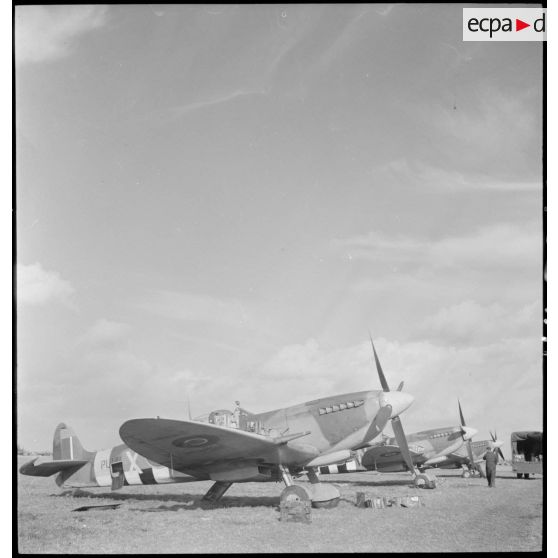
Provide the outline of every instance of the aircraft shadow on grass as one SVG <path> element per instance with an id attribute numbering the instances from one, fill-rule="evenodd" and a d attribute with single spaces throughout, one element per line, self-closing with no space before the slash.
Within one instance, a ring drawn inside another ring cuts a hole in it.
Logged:
<path id="1" fill-rule="evenodd" d="M 352 480 L 345 483 L 340 483 L 337 481 L 337 485 L 341 484 L 341 485 L 345 484 L 349 486 L 365 486 L 369 487 L 400 486 L 407 486 L 410 488 L 416 488 L 415 484 L 410 484 L 409 479 L 387 479 L 383 478 L 385 479 L 381 479 L 366 481 L 358 481 Z M 329 481 L 323 481 L 322 482 L 326 483 Z"/>
<path id="2" fill-rule="evenodd" d="M 511 480 L 519 482 L 521 480 L 537 480 L 533 477 L 528 479 L 517 479 L 515 475 L 507 474 L 500 474 L 496 473 L 496 479 L 501 480 Z M 453 478 L 458 479 L 461 478 L 455 475 L 445 474 L 436 473 L 438 478 Z M 475 480 L 484 481 L 480 484 L 486 484 L 486 479 L 477 479 Z"/>
<path id="3" fill-rule="evenodd" d="M 279 496 L 245 496 L 237 497 L 231 496 L 222 498 L 219 505 L 201 499 L 204 495 L 198 494 L 193 495 L 187 494 L 127 494 L 110 492 L 96 493 L 83 490 L 67 490 L 59 494 L 52 494 L 56 497 L 66 497 L 99 499 L 126 502 L 141 501 L 164 502 L 176 502 L 176 504 L 169 506 L 160 506 L 156 508 L 138 509 L 134 511 L 170 511 L 203 509 L 206 510 L 217 509 L 227 507 L 277 507 L 279 504 Z"/>

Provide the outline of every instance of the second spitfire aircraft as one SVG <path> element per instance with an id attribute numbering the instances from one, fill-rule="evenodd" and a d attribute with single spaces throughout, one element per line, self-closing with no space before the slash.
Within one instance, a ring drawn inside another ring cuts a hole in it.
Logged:
<path id="1" fill-rule="evenodd" d="M 478 476 L 485 476 L 480 465 L 487 450 L 492 447 L 498 447 L 502 444 L 497 441 L 495 436 L 491 434 L 492 441 L 486 440 L 473 442 L 472 437 L 477 433 L 476 429 L 466 426 L 459 400 L 458 402 L 461 425 L 426 430 L 410 434 L 406 436 L 410 453 L 415 467 L 422 472 L 429 468 L 463 468 L 463 477 Z M 408 471 L 408 468 L 395 438 L 386 436 L 380 443 L 370 443 L 370 447 L 357 451 L 354 459 L 346 463 L 320 467 L 318 471 L 322 474 L 333 474 L 359 471 L 398 472 Z M 503 455 L 499 449 L 500 454 L 503 460 Z"/>
<path id="2" fill-rule="evenodd" d="M 53 461 L 36 463 L 36 459 L 22 466 L 20 473 L 34 476 L 50 476 L 58 472 L 56 481 L 59 486 L 72 487 L 110 486 L 115 490 L 127 484 L 149 484 L 211 480 L 215 481 L 203 499 L 216 503 L 234 482 L 283 481 L 286 486 L 281 495 L 281 500 L 311 500 L 314 507 L 334 507 L 341 497 L 336 487 L 318 482 L 317 467 L 349 460 L 354 456 L 354 451 L 367 446 L 379 435 L 390 419 L 399 446 L 411 467 L 417 486 L 429 482 L 429 478 L 414 470 L 399 416 L 413 402 L 413 396 L 399 391 L 390 391 L 372 343 L 378 373 L 383 390 L 371 390 L 332 396 L 268 412 L 253 414 L 238 408 L 235 413 L 221 410 L 210 414 L 207 422 L 146 418 L 129 420 L 120 427 L 120 435 L 125 444 L 95 453 L 84 450 L 73 431 L 62 424 L 57 427 L 53 444 Z M 309 489 L 293 483 L 292 476 L 306 473 L 310 481 Z"/>

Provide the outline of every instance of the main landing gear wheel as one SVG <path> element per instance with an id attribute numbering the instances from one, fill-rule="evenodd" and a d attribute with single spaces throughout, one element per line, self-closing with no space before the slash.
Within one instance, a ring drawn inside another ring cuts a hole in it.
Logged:
<path id="1" fill-rule="evenodd" d="M 288 486 L 281 492 L 280 499 L 281 504 L 285 504 L 289 503 L 310 501 L 310 496 L 306 489 L 299 485 L 293 485 Z"/>
<path id="2" fill-rule="evenodd" d="M 470 478 L 471 474 L 472 473 L 468 470 L 463 470 L 462 474 L 462 478 Z"/>

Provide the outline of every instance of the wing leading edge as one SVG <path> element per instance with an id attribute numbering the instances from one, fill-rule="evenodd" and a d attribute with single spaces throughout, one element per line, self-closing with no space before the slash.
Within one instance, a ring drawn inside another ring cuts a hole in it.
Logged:
<path id="1" fill-rule="evenodd" d="M 124 443 L 139 454 L 160 464 L 179 471 L 211 470 L 221 465 L 226 467 L 228 463 L 238 461 L 248 461 L 277 464 L 287 460 L 305 462 L 320 454 L 314 446 L 302 443 L 297 440 L 308 433 L 301 433 L 275 438 L 249 432 L 193 421 L 181 421 L 165 419 L 134 419 L 124 423 L 120 428 L 119 432 Z"/>

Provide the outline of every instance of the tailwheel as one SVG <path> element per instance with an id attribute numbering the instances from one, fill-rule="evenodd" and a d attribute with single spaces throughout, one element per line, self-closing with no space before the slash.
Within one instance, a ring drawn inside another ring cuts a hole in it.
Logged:
<path id="1" fill-rule="evenodd" d="M 304 502 L 310 500 L 310 496 L 308 492 L 303 486 L 293 484 L 286 487 L 281 493 L 280 498 L 280 503 L 284 504 L 296 502 Z"/>

